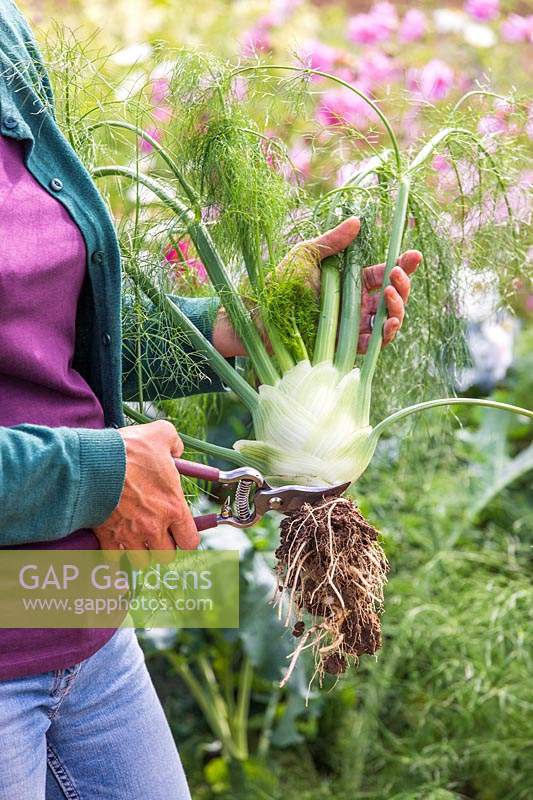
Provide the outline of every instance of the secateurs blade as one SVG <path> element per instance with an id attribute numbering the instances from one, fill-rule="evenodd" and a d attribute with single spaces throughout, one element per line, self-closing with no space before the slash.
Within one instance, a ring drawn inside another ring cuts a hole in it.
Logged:
<path id="1" fill-rule="evenodd" d="M 273 487 L 268 484 L 260 472 L 252 468 L 242 467 L 227 471 L 182 459 L 174 459 L 178 471 L 183 475 L 228 485 L 235 485 L 234 497 L 228 497 L 224 502 L 220 512 L 195 517 L 196 528 L 200 531 L 215 527 L 220 524 L 228 524 L 242 529 L 254 525 L 266 512 L 273 511 L 283 514 L 298 510 L 306 503 L 313 505 L 320 502 L 325 498 L 339 496 L 348 488 L 349 482 L 332 486 L 309 487 L 297 485 L 288 485 L 280 487 Z"/>

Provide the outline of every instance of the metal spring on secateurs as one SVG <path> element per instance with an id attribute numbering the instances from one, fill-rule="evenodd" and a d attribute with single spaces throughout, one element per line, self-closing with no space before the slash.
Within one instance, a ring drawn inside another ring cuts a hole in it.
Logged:
<path id="1" fill-rule="evenodd" d="M 250 515 L 250 495 L 251 489 L 254 484 L 253 480 L 240 480 L 237 485 L 235 493 L 235 507 L 238 517 L 243 520 L 247 519 Z"/>

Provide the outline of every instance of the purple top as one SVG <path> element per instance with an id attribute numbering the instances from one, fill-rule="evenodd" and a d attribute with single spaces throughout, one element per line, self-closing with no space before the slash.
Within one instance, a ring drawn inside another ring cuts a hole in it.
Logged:
<path id="1" fill-rule="evenodd" d="M 82 376 L 72 368 L 77 304 L 86 271 L 86 249 L 81 233 L 64 206 L 45 191 L 25 167 L 23 143 L 0 136 L 0 426 L 13 426 L 24 423 L 99 429 L 104 427 L 103 411 L 98 400 Z M 113 629 L 50 629 L 26 630 L 4 629 L 0 631 L 0 679 L 6 679 L 68 667 L 88 657 L 112 637 Z M 92 531 L 82 530 L 58 541 L 23 546 L 35 549 L 96 549 L 99 545 Z"/>

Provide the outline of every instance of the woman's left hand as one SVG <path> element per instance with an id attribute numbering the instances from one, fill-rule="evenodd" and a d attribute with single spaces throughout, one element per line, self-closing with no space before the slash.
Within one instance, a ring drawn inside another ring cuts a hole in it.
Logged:
<path id="1" fill-rule="evenodd" d="M 410 275 L 415 272 L 422 260 L 422 254 L 415 250 L 409 250 L 402 254 L 390 274 L 390 283 L 385 290 L 385 299 L 388 316 L 383 329 L 383 346 L 392 342 L 402 325 L 405 314 L 405 308 L 410 292 Z M 326 257 L 338 254 L 347 248 L 358 235 L 360 228 L 360 221 L 353 216 L 319 237 L 297 245 L 279 265 L 281 271 L 292 262 L 299 249 L 305 247 L 308 252 L 317 252 L 316 263 L 310 263 L 308 281 L 319 293 L 320 289 L 320 262 Z M 363 278 L 360 331 L 358 349 L 359 353 L 365 353 L 370 339 L 373 316 L 377 312 L 385 267 L 384 263 L 363 268 Z M 213 329 L 213 344 L 220 353 L 226 357 L 246 355 L 246 351 L 235 332 L 224 310 L 220 309 Z"/>

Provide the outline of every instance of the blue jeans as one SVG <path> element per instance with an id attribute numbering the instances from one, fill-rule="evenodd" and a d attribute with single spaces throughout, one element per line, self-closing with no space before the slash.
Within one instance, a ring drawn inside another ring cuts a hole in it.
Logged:
<path id="1" fill-rule="evenodd" d="M 142 651 L 132 629 L 121 629 L 94 655 L 70 668 L 0 682 L 0 800 L 153 800 L 191 800 L 187 784 L 172 736 L 146 667 Z"/>

